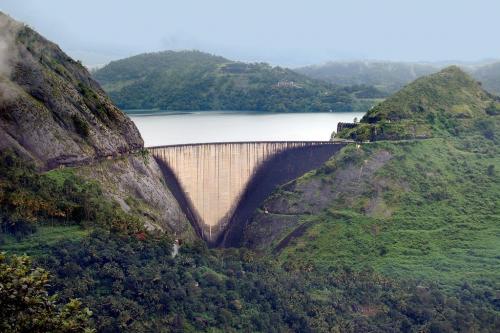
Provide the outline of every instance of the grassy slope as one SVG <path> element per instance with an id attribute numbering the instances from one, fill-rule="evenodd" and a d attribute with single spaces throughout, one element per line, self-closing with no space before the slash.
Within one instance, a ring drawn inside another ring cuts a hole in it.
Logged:
<path id="1" fill-rule="evenodd" d="M 327 209 L 316 215 L 302 217 L 302 221 L 313 221 L 313 226 L 281 252 L 280 259 L 300 265 L 310 262 L 325 267 L 346 266 L 359 269 L 368 266 L 392 276 L 418 278 L 456 284 L 466 281 L 500 281 L 500 240 L 500 179 L 498 175 L 500 168 L 500 149 L 494 147 L 487 153 L 475 153 L 460 149 L 454 144 L 442 139 L 431 139 L 422 141 L 398 144 L 387 142 L 362 145 L 355 162 L 349 166 L 357 170 L 371 156 L 382 150 L 390 152 L 392 156 L 389 162 L 377 171 L 374 178 L 366 186 L 363 194 L 350 198 L 346 196 L 333 201 Z M 321 178 L 325 184 L 332 183 L 337 169 L 333 166 L 334 171 L 328 174 L 318 173 L 306 175 L 300 182 Z M 335 159 L 328 163 L 335 165 Z"/>
<path id="2" fill-rule="evenodd" d="M 317 171 L 306 175 L 281 190 L 264 204 L 271 212 L 284 215 L 299 215 L 301 224 L 308 222 L 309 226 L 302 235 L 291 237 L 298 224 L 291 225 L 273 241 L 271 247 L 279 250 L 279 257 L 286 264 L 306 267 L 310 264 L 331 268 L 341 265 L 354 268 L 369 266 L 392 276 L 440 281 L 449 286 L 460 284 L 465 281 L 491 284 L 500 282 L 500 157 L 499 115 L 485 110 L 498 102 L 455 66 L 434 75 L 416 81 L 368 113 L 359 127 L 341 134 L 347 137 L 365 127 L 385 125 L 400 126 L 400 138 L 409 138 L 407 122 L 419 122 L 427 127 L 429 140 L 383 141 L 364 144 L 358 149 L 351 145 Z M 258 234 L 267 226 L 259 226 L 259 216 L 247 229 Z M 382 153 L 391 157 L 374 170 L 374 162 Z M 272 207 L 280 207 L 276 213 L 272 211 Z M 377 139 L 384 139 L 379 130 Z"/>
<path id="3" fill-rule="evenodd" d="M 34 233 L 20 239 L 19 240 L 11 234 L 3 234 L 0 246 L 0 250 L 12 254 L 25 254 L 36 257 L 47 253 L 47 246 L 51 246 L 55 245 L 61 241 L 69 240 L 72 241 L 79 241 L 90 234 L 91 230 L 83 228 L 77 225 L 70 225 L 66 226 L 62 225 L 52 225 L 48 224 L 38 227 Z"/>
<path id="4" fill-rule="evenodd" d="M 485 110 L 492 102 L 492 98 L 488 93 L 484 91 L 480 85 L 465 73 L 455 66 L 451 66 L 435 74 L 423 77 L 413 82 L 399 91 L 384 102 L 378 105 L 368 112 L 363 119 L 367 122 L 373 122 L 383 120 L 399 121 L 405 119 L 429 121 L 429 114 L 438 114 L 450 118 L 467 118 L 476 115 L 485 114 Z"/>
<path id="5" fill-rule="evenodd" d="M 450 135 L 464 137 L 469 133 L 479 130 L 490 133 L 490 138 L 494 136 L 494 124 L 490 122 L 490 116 L 496 116 L 500 114 L 500 98 L 484 91 L 480 85 L 456 66 L 452 66 L 445 69 L 440 72 L 417 80 L 405 87 L 385 101 L 372 108 L 361 120 L 360 124 L 356 128 L 344 130 L 336 135 L 340 137 L 354 139 L 359 141 L 389 139 L 391 140 L 400 139 L 429 138 L 434 136 L 449 137 Z"/>

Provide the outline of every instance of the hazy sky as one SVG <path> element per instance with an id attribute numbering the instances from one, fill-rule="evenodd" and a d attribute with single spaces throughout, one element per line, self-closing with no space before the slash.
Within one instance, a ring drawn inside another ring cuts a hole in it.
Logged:
<path id="1" fill-rule="evenodd" d="M 89 65 L 95 65 L 142 52 L 172 49 L 196 49 L 222 55 L 236 60 L 262 61 L 291 66 L 335 60 L 368 59 L 418 61 L 462 60 L 471 61 L 500 57 L 500 44 L 497 39 L 500 28 L 500 0 L 494 0 L 282 0 L 143 0 L 139 1 L 117 0 L 0 0 L 0 10 L 28 24 L 59 45 L 69 54 Z"/>

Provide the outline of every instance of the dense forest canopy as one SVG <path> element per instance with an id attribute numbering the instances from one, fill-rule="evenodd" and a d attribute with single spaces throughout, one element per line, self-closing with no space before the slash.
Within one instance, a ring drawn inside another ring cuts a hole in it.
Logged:
<path id="1" fill-rule="evenodd" d="M 197 51 L 167 51 L 163 52 L 144 54 L 113 62 L 93 73 L 95 77 L 118 106 L 124 109 L 200 110 L 239 110 L 285 112 L 365 111 L 374 104 L 374 99 L 384 96 L 377 89 L 364 85 L 341 87 L 309 78 L 286 68 L 271 66 L 265 63 L 249 63 L 237 62 Z"/>
<path id="2" fill-rule="evenodd" d="M 209 250 L 201 241 L 182 244 L 179 255 L 172 257 L 173 236 L 148 232 L 135 223 L 134 219 L 107 202 L 97 184 L 91 184 L 65 170 L 55 170 L 46 175 L 38 175 L 33 168 L 11 153 L 5 153 L 0 158 L 1 184 L 17 190 L 3 198 L 1 216 L 0 248 L 11 253 L 29 253 L 35 260 L 35 265 L 50 271 L 50 294 L 58 294 L 60 302 L 68 304 L 75 317 L 68 317 L 67 311 L 58 316 L 71 327 L 95 327 L 99 332 L 198 331 L 234 331 L 281 332 L 285 330 L 309 332 L 334 330 L 344 332 L 432 329 L 438 331 L 449 331 L 477 329 L 492 330 L 499 321 L 494 306 L 495 298 L 489 286 L 463 285 L 457 291 L 445 292 L 429 279 L 415 280 L 409 276 L 403 280 L 384 276 L 367 266 L 360 269 L 341 265 L 327 268 L 309 261 L 306 256 L 300 260 L 282 261 L 245 249 Z M 38 210 L 18 204 L 28 197 Z M 90 310 L 81 310 L 82 304 Z"/>

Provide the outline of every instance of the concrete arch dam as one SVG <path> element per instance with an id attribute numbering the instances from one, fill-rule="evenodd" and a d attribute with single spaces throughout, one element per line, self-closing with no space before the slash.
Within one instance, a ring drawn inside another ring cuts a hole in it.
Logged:
<path id="1" fill-rule="evenodd" d="M 238 142 L 234 143 L 219 143 L 193 144 L 153 147 L 147 148 L 162 169 L 167 184 L 176 197 L 188 218 L 200 236 L 210 244 L 232 246 L 238 242 L 238 235 L 243 229 L 246 222 L 263 201 L 276 187 L 296 178 L 308 171 L 317 168 L 343 147 L 346 143 L 322 142 Z"/>

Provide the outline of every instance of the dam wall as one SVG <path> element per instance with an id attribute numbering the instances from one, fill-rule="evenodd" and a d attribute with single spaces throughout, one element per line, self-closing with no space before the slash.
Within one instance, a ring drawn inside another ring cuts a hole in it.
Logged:
<path id="1" fill-rule="evenodd" d="M 153 155 L 162 168 L 167 184 L 176 196 L 184 211 L 195 227 L 200 235 L 211 244 L 221 243 L 223 234 L 228 227 L 231 221 L 236 221 L 234 217 L 238 207 L 250 209 L 256 205 L 242 205 L 243 198 L 257 198 L 248 193 L 248 185 L 257 186 L 252 180 L 257 174 L 262 181 L 258 188 L 271 188 L 265 191 L 251 190 L 254 192 L 265 193 L 269 192 L 284 179 L 292 180 L 287 175 L 299 176 L 303 173 L 321 165 L 312 161 L 324 161 L 343 145 L 330 142 L 239 142 L 237 143 L 216 143 L 179 145 L 148 148 L 149 152 Z M 274 163 L 273 175 L 267 178 L 262 176 L 266 171 L 261 171 L 263 166 L 282 155 L 287 157 L 287 165 L 279 165 L 284 161 Z M 243 216 L 239 212 L 236 216 Z"/>

